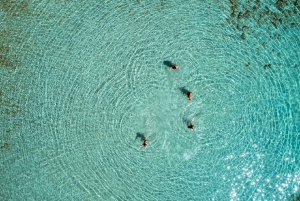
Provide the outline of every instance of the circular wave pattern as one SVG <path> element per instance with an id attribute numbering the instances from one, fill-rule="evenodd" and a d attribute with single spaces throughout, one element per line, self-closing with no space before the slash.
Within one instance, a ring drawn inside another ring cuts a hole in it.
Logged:
<path id="1" fill-rule="evenodd" d="M 33 29 L 30 40 L 37 45 L 30 50 L 35 57 L 29 64 L 32 78 L 25 78 L 33 83 L 25 105 L 30 108 L 20 139 L 15 141 L 17 151 L 24 149 L 28 153 L 21 157 L 16 154 L 10 157 L 19 163 L 15 168 L 27 169 L 23 174 L 16 174 L 14 178 L 24 184 L 18 195 L 14 194 L 14 199 L 21 198 L 32 186 L 32 181 L 26 181 L 28 177 L 35 178 L 35 184 L 29 196 L 37 198 L 84 199 L 119 200 L 224 200 L 284 198 L 297 192 L 296 187 L 299 183 L 297 152 L 299 148 L 298 140 L 299 126 L 295 123 L 299 115 L 298 93 L 299 79 L 297 65 L 297 45 L 292 45 L 294 38 L 298 39 L 294 32 L 289 32 L 283 44 L 279 43 L 279 39 L 273 40 L 261 48 L 262 36 L 244 41 L 233 38 L 234 32 L 224 34 L 223 15 L 218 15 L 220 10 L 216 3 L 200 4 L 196 2 L 185 4 L 135 1 L 130 3 L 114 2 L 80 4 L 64 1 L 51 4 L 42 1 L 31 7 L 33 20 L 26 29 Z M 291 44 L 293 52 L 282 51 L 280 61 L 275 53 L 267 52 L 277 46 L 284 47 Z M 179 70 L 173 71 L 168 69 L 168 62 L 180 64 Z M 185 90 L 192 90 L 194 97 L 192 101 L 187 100 Z M 150 140 L 147 150 L 140 146 L 144 138 Z M 196 132 L 189 131 L 188 124 L 193 119 Z M 21 187 L 11 183 L 5 189 Z"/>

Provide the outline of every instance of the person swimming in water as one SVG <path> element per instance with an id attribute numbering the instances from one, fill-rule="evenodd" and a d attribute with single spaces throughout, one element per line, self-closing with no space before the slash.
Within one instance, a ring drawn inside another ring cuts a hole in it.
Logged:
<path id="1" fill-rule="evenodd" d="M 144 139 L 143 143 L 137 148 L 138 150 L 142 147 L 147 148 L 148 144 L 148 140 L 146 139 Z"/>
<path id="2" fill-rule="evenodd" d="M 145 139 L 143 142 L 142 146 L 145 148 L 148 146 L 148 140 Z"/>
<path id="3" fill-rule="evenodd" d="M 188 127 L 190 130 L 195 131 L 193 121 L 195 120 L 193 119 L 190 121 L 190 125 L 189 123 Z"/>
<path id="4" fill-rule="evenodd" d="M 187 94 L 189 100 L 192 100 L 193 94 L 192 96 L 192 92 L 188 91 Z"/>
<path id="5" fill-rule="evenodd" d="M 179 65 L 178 65 L 174 64 L 176 65 L 172 65 L 171 64 L 170 69 L 175 70 L 179 68 Z"/>

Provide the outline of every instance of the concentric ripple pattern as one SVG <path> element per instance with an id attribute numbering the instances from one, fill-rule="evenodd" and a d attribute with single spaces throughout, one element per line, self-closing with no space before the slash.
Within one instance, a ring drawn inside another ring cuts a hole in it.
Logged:
<path id="1" fill-rule="evenodd" d="M 236 8 L 235 1 L 145 1 L 69 1 L 65 0 L 47 1 L 9 1 L 0 4 L 0 97 L 1 109 L 0 122 L 1 126 L 0 143 L 0 200 L 104 200 L 290 200 L 299 198 L 300 172 L 299 150 L 300 113 L 299 100 L 299 68 L 300 48 L 299 27 L 296 23 L 299 16 L 299 6 L 296 0 L 290 5 L 277 5 L 275 1 L 261 3 L 259 7 L 254 9 L 254 1 L 244 1 Z M 268 23 L 275 12 L 286 22 L 275 26 Z M 193 100 L 188 100 L 186 91 L 193 91 Z M 177 64 L 181 67 L 177 70 L 169 69 L 170 64 Z M 150 142 L 147 148 L 141 146 L 145 138 Z M 270 7 L 269 12 L 258 19 L 266 10 L 266 4 Z M 195 132 L 188 128 L 193 121 Z"/>

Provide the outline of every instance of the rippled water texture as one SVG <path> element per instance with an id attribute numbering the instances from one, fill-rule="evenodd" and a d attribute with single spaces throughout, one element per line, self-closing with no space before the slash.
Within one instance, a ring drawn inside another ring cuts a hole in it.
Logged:
<path id="1" fill-rule="evenodd" d="M 221 1 L 186 1 L 182 0 L 166 1 L 101 1 L 35 0 L 21 1 L 6 0 L 0 2 L 0 129 L 0 200 L 196 200 L 293 200 L 300 196 L 300 160 L 299 156 L 300 146 L 299 72 L 300 44 L 300 0 L 240 1 L 235 0 Z M 144 137 L 149 140 L 149 147 L 138 149 Z M 194 118 L 195 132 L 190 131 L 186 126 Z M 170 63 L 179 64 L 180 68 L 174 71 L 168 69 Z M 185 93 L 189 90 L 193 92 L 193 100 L 189 101 Z"/>

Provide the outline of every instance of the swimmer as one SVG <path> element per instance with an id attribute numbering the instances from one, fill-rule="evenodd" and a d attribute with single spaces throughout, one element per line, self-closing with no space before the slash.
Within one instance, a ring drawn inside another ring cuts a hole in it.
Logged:
<path id="1" fill-rule="evenodd" d="M 148 145 L 148 140 L 145 139 L 142 145 L 145 149 Z"/>
<path id="2" fill-rule="evenodd" d="M 192 95 L 193 97 L 192 92 L 188 91 L 187 94 L 189 100 L 192 100 Z"/>
<path id="3" fill-rule="evenodd" d="M 188 127 L 190 130 L 195 131 L 193 121 L 195 120 L 193 119 L 192 119 L 189 126 Z"/>
<path id="4" fill-rule="evenodd" d="M 143 146 L 145 148 L 147 148 L 148 144 L 148 140 L 146 139 L 144 139 L 143 143 L 136 149 L 138 150 Z"/>
<path id="5" fill-rule="evenodd" d="M 171 69 L 175 70 L 179 68 L 179 65 L 173 65 L 169 67 L 171 68 L 169 69 Z"/>

